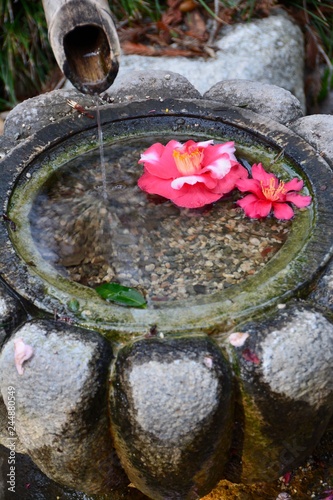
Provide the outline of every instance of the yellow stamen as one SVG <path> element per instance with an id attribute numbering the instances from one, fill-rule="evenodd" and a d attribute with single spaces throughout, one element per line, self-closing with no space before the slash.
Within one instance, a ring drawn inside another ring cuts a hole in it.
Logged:
<path id="1" fill-rule="evenodd" d="M 260 186 L 261 184 L 262 191 L 267 200 L 271 201 L 275 201 L 279 200 L 281 195 L 286 193 L 286 191 L 284 187 L 285 183 L 282 181 L 280 181 L 277 188 L 275 188 L 275 180 L 274 178 L 270 178 L 269 182 L 269 186 L 265 186 L 263 182 L 264 181 L 260 181 Z"/>
<path id="2" fill-rule="evenodd" d="M 182 153 L 178 150 L 173 150 L 173 156 L 178 170 L 181 174 L 186 175 L 191 175 L 196 173 L 201 168 L 201 164 L 203 157 L 203 153 L 197 148 L 190 152 L 186 152 Z"/>

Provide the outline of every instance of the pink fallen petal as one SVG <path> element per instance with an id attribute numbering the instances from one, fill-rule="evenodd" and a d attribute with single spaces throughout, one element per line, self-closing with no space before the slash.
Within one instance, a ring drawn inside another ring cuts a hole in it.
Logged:
<path id="1" fill-rule="evenodd" d="M 25 344 L 23 339 L 22 338 L 18 338 L 14 340 L 14 355 L 15 365 L 19 375 L 23 375 L 24 371 L 23 367 L 23 363 L 28 360 L 32 357 L 34 352 L 33 348 L 29 345 Z"/>
<path id="2" fill-rule="evenodd" d="M 230 344 L 236 347 L 240 347 L 243 346 L 246 340 L 249 336 L 249 334 L 244 332 L 235 332 L 231 334 L 230 334 L 228 338 Z"/>
<path id="3" fill-rule="evenodd" d="M 283 481 L 285 484 L 289 484 L 291 479 L 291 472 L 288 472 L 284 474 L 283 477 Z"/>
<path id="4" fill-rule="evenodd" d="M 187 141 L 189 142 L 193 142 L 191 143 L 198 145 L 196 146 L 201 147 L 205 149 L 207 148 L 208 150 L 208 146 L 210 146 L 214 144 L 214 140 L 206 140 L 208 141 L 204 141 L 196 143 L 193 141 Z"/>
<path id="5" fill-rule="evenodd" d="M 248 206 L 251 205 L 257 201 L 259 199 L 253 194 L 248 194 L 243 198 L 237 201 L 236 204 L 245 210 L 245 214 Z"/>
<path id="6" fill-rule="evenodd" d="M 212 369 L 213 365 L 213 359 L 209 356 L 205 356 L 203 361 L 206 367 L 210 369 Z"/>
<path id="7" fill-rule="evenodd" d="M 257 215 L 256 214 L 256 218 L 258 218 L 267 217 L 269 214 L 272 208 L 272 202 L 267 200 L 257 200 L 257 202 L 255 204 L 254 209 Z"/>
<path id="8" fill-rule="evenodd" d="M 258 365 L 259 363 L 260 365 L 260 361 L 259 359 L 255 353 L 249 349 L 246 349 L 242 351 L 242 356 L 245 360 Z"/>
<path id="9" fill-rule="evenodd" d="M 142 163 L 147 162 L 154 163 L 158 162 L 164 150 L 165 146 L 164 146 L 160 143 L 156 143 L 151 146 L 143 153 L 142 152 L 141 157 L 138 163 Z"/>
<path id="10" fill-rule="evenodd" d="M 223 196 L 219 193 L 215 193 L 206 188 L 204 184 L 198 183 L 193 186 L 185 185 L 180 189 L 173 189 L 169 180 L 158 179 L 147 172 L 141 176 L 138 182 L 138 186 L 145 191 L 151 194 L 156 194 L 170 200 L 178 206 L 188 208 L 197 208 L 216 201 Z"/>

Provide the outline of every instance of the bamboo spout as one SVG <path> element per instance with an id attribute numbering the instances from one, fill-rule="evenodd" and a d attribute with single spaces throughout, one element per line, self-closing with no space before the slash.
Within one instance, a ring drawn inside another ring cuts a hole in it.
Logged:
<path id="1" fill-rule="evenodd" d="M 118 38 L 107 0 L 43 0 L 43 5 L 48 26 L 50 42 L 57 62 L 65 75 L 77 89 L 86 94 L 98 94 L 104 91 L 112 84 L 118 73 L 120 49 Z"/>

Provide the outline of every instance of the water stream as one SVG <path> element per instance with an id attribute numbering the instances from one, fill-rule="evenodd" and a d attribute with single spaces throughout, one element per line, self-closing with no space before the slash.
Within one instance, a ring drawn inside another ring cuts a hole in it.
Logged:
<path id="1" fill-rule="evenodd" d="M 102 178 L 102 182 L 103 190 L 102 192 L 104 200 L 107 200 L 108 196 L 107 194 L 106 173 L 106 167 L 104 150 L 103 135 L 100 113 L 99 97 L 98 94 L 95 98 L 96 112 L 97 121 L 98 135 L 99 150 L 100 156 L 100 161 Z"/>

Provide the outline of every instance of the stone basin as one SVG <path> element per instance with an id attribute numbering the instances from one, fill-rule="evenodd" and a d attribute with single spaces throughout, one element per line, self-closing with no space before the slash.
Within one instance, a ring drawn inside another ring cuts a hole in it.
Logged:
<path id="1" fill-rule="evenodd" d="M 29 232 L 29 210 L 37 192 L 50 176 L 70 159 L 97 148 L 96 129 L 91 120 L 80 121 L 70 118 L 45 128 L 29 141 L 14 151 L 6 161 L 5 173 L 8 189 L 15 181 L 15 187 L 8 201 L 7 214 L 15 223 L 15 232 L 9 228 L 11 245 L 6 239 L 2 240 L 6 254 L 2 261 L 0 270 L 6 281 L 22 296 L 44 311 L 70 317 L 75 323 L 84 326 L 93 326 L 99 330 L 116 330 L 120 332 L 141 334 L 155 324 L 164 332 L 221 332 L 230 330 L 235 324 L 295 295 L 303 292 L 330 257 L 331 243 L 327 227 L 331 215 L 328 211 L 327 192 L 322 190 L 322 185 L 330 185 L 332 174 L 318 159 L 315 151 L 288 129 L 246 110 L 221 108 L 221 105 L 210 101 L 180 102 L 169 100 L 162 103 L 151 101 L 141 105 L 132 104 L 102 109 L 102 124 L 105 144 L 115 144 L 152 136 L 151 142 L 168 135 L 180 139 L 191 137 L 201 140 L 213 138 L 217 141 L 235 140 L 239 156 L 249 155 L 253 163 L 262 161 L 264 165 L 274 164 L 273 170 L 290 177 L 296 175 L 304 179 L 306 190 L 314 196 L 316 204 L 296 217 L 287 240 L 279 251 L 261 270 L 238 285 L 208 296 L 193 297 L 186 301 L 156 303 L 145 310 L 129 309 L 104 303 L 92 289 L 81 286 L 61 276 L 52 265 L 43 261 Z M 78 302 L 74 316 L 69 306 L 74 297 Z"/>
<path id="2" fill-rule="evenodd" d="M 75 282 L 62 274 L 58 267 L 41 255 L 31 230 L 31 209 L 38 194 L 51 176 L 60 171 L 70 160 L 95 151 L 98 147 L 96 121 L 88 117 L 69 116 L 44 127 L 10 150 L 1 165 L 0 182 L 2 203 L 6 217 L 0 228 L 1 257 L 0 274 L 4 284 L 3 297 L 13 317 L 3 333 L 4 344 L 0 358 L 0 384 L 4 407 L 8 386 L 17 387 L 16 430 L 19 450 L 29 455 L 42 471 L 59 483 L 90 493 L 109 494 L 111 499 L 135 498 L 128 490 L 129 481 L 151 499 L 196 499 L 206 494 L 223 478 L 236 482 L 272 481 L 300 463 L 310 454 L 324 432 L 333 412 L 331 361 L 333 354 L 333 328 L 329 316 L 312 302 L 313 290 L 332 257 L 333 207 L 331 190 L 333 175 L 327 156 L 285 125 L 245 108 L 224 105 L 214 92 L 214 99 L 153 99 L 102 106 L 101 115 L 105 147 L 166 138 L 225 141 L 235 140 L 236 154 L 252 163 L 261 161 L 267 169 L 286 179 L 296 176 L 304 180 L 304 191 L 314 198 L 311 207 L 297 212 L 283 245 L 255 274 L 213 293 L 199 294 L 183 299 L 149 303 L 146 309 L 128 308 L 104 302 L 93 289 Z M 17 373 L 14 362 L 14 340 L 19 337 L 34 348 L 34 356 L 25 362 L 23 376 Z M 229 335 L 235 332 L 248 333 L 238 345 L 231 344 Z M 4 431 L 0 441 L 6 446 L 8 442 Z"/>

